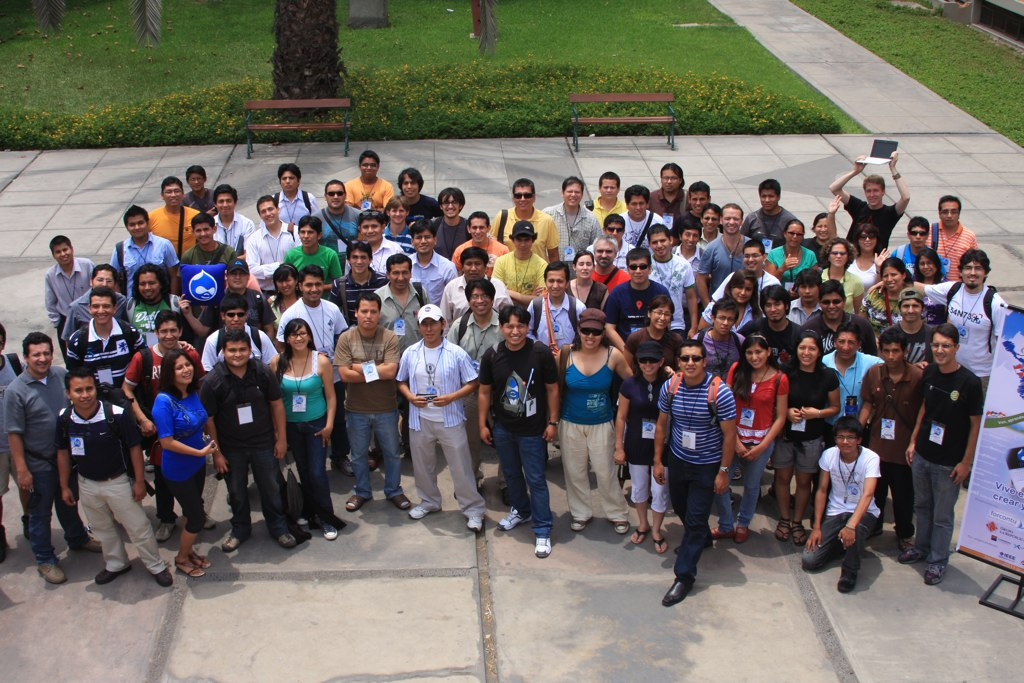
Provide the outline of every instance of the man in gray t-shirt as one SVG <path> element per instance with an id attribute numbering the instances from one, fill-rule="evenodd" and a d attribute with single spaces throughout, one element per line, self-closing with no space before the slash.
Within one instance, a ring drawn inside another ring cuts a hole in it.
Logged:
<path id="1" fill-rule="evenodd" d="M 24 338 L 23 347 L 26 368 L 4 391 L 4 422 L 12 461 L 17 474 L 17 482 L 20 489 L 29 492 L 29 540 L 41 575 L 48 583 L 63 583 L 67 580 L 57 563 L 57 558 L 51 542 L 50 527 L 54 506 L 70 550 L 81 549 L 100 552 L 100 544 L 87 534 L 76 507 L 68 506 L 61 500 L 56 458 L 55 434 L 59 411 L 68 405 L 64 384 L 65 369 L 52 366 L 53 344 L 50 337 L 40 332 L 32 332 Z M 72 480 L 72 489 L 76 491 L 76 482 Z"/>
<path id="2" fill-rule="evenodd" d="M 0 522 L 3 518 L 3 497 L 8 491 L 12 471 L 10 453 L 5 425 L 4 410 L 4 398 L 7 386 L 13 382 L 20 372 L 20 361 L 15 354 L 2 355 L 6 342 L 6 330 L 0 323 Z M 28 492 L 19 489 L 23 514 L 22 519 L 24 535 L 28 537 Z M 8 545 L 5 530 L 0 523 L 0 563 L 5 559 Z"/>
<path id="3" fill-rule="evenodd" d="M 784 241 L 784 230 L 790 221 L 796 220 L 796 216 L 781 206 L 779 202 L 781 195 L 781 186 L 776 179 L 766 179 L 759 184 L 758 191 L 761 208 L 748 214 L 744 220 L 740 233 L 747 237 L 760 240 L 765 243 L 765 251 L 770 251 L 773 247 L 782 245 Z"/>

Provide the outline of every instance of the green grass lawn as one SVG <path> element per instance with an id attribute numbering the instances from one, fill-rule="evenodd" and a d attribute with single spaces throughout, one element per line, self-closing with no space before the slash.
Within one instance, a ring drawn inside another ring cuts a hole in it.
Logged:
<path id="1" fill-rule="evenodd" d="M 832 0 L 794 0 L 797 5 L 815 15 L 959 107 L 1019 144 L 1024 145 L 1024 118 L 1021 114 L 1024 100 L 1024 55 L 978 30 L 949 21 L 930 11 L 894 6 L 886 0 L 860 0 L 856 2 Z"/>
<path id="2" fill-rule="evenodd" d="M 390 0 L 390 29 L 353 31 L 344 26 L 348 3 L 339 1 L 340 42 L 345 63 L 353 73 L 418 64 L 451 65 L 453 72 L 473 69 L 475 65 L 531 64 L 656 67 L 671 73 L 720 74 L 817 104 L 834 116 L 844 131 L 860 131 L 855 123 L 776 60 L 744 30 L 702 0 L 503 0 L 498 7 L 501 36 L 495 56 L 482 58 L 469 36 L 472 26 L 468 0 Z M 269 79 L 269 59 L 273 48 L 271 0 L 164 0 L 164 39 L 158 47 L 137 46 L 127 14 L 127 0 L 68 0 L 64 29 L 57 35 L 45 36 L 36 28 L 28 0 L 5 0 L 0 6 L 0 62 L 8 66 L 0 74 L 0 107 L 59 113 L 81 113 L 89 107 L 140 102 L 245 78 Z M 673 27 L 685 23 L 707 25 L 693 28 Z M 629 82 L 614 85 L 629 91 Z"/>

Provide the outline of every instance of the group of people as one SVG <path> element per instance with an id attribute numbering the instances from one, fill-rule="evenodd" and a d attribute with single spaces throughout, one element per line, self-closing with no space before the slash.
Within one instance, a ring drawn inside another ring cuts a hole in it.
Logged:
<path id="1" fill-rule="evenodd" d="M 839 591 L 853 590 L 865 541 L 881 531 L 884 506 L 891 493 L 900 563 L 926 561 L 925 582 L 939 583 L 947 566 L 957 492 L 970 471 L 995 341 L 1006 305 L 986 282 L 990 261 L 960 220 L 961 201 L 950 195 L 939 200 L 937 222 L 916 216 L 907 222 L 907 245 L 888 246 L 911 198 L 894 156 L 889 166 L 900 200 L 884 204 L 885 179 L 867 174 L 861 200 L 843 188 L 866 169 L 861 159 L 833 183 L 830 208 L 806 225 L 781 205 L 781 184 L 769 178 L 758 186 L 760 209 L 746 214 L 737 203 L 713 204 L 707 182 L 685 184 L 682 167 L 664 164 L 658 189 L 621 185 L 614 171 L 600 175 L 595 202 L 584 202 L 585 182 L 574 175 L 562 181 L 562 202 L 540 211 L 531 179 L 515 180 L 509 210 L 463 214 L 468 200 L 456 186 L 428 198 L 420 171 L 402 169 L 396 187 L 379 175 L 380 158 L 369 149 L 359 156 L 359 177 L 326 182 L 322 200 L 302 188 L 300 167 L 283 163 L 277 171 L 281 191 L 257 199 L 258 223 L 237 212 L 238 192 L 228 184 L 206 189 L 206 172 L 196 165 L 160 184 L 164 206 L 149 211 L 133 205 L 123 214 L 128 236 L 102 265 L 76 256 L 69 238 L 55 237 L 50 246 L 56 263 L 45 277 L 46 307 L 67 370 L 53 365 L 52 337 L 37 331 L 24 338 L 22 360 L 8 355 L 0 368 L 8 461 L 22 494 L 25 529 L 44 580 L 64 581 L 48 534 L 54 508 L 69 546 L 103 552 L 105 567 L 95 580 L 104 584 L 130 569 L 116 526 L 120 523 L 161 586 L 172 581 L 155 548 L 177 531 L 176 503 L 184 519 L 173 564 L 188 577 L 201 577 L 211 561 L 195 549 L 221 479 L 225 479 L 232 525 L 220 548 L 231 553 L 250 537 L 249 474 L 255 480 L 267 529 L 281 547 L 292 548 L 314 528 L 333 541 L 345 524 L 335 513 L 327 466 L 355 479 L 344 509 L 352 514 L 374 500 L 372 471 L 382 470 L 384 498 L 416 520 L 441 510 L 438 446 L 447 463 L 459 509 L 473 533 L 484 529 L 482 444 L 494 445 L 507 511 L 497 526 L 506 533 L 529 522 L 540 559 L 551 554 L 553 521 L 546 471 L 549 453 L 560 452 L 572 532 L 582 532 L 597 514 L 633 543 L 668 552 L 664 522 L 670 503 L 685 525 L 665 606 L 686 598 L 701 552 L 716 540 L 747 541 L 766 469 L 772 466 L 778 517 L 774 537 L 801 547 L 809 571 L 843 555 Z M 215 305 L 198 301 L 181 275 L 186 265 L 224 267 L 224 297 Z M 301 518 L 286 515 L 281 461 L 292 453 L 303 491 Z M 400 482 L 403 454 L 412 460 L 417 502 L 410 501 Z M 154 531 L 142 509 L 151 468 L 158 526 Z M 639 522 L 632 528 L 622 486 L 626 477 Z M 847 237 L 836 235 L 840 208 L 850 216 Z M 732 479 L 743 488 L 737 505 L 729 492 Z M 89 519 L 91 538 L 77 513 L 78 500 Z"/>

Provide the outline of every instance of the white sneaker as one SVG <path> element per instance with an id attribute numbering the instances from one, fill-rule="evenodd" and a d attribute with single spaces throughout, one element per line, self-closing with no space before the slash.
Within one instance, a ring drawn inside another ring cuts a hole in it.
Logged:
<path id="1" fill-rule="evenodd" d="M 417 520 L 424 518 L 428 514 L 436 510 L 429 509 L 421 505 L 417 505 L 409 510 L 408 514 L 410 518 Z"/>
<path id="2" fill-rule="evenodd" d="M 483 528 L 483 516 L 472 516 L 467 519 L 467 528 L 475 532 L 480 532 Z"/>
<path id="3" fill-rule="evenodd" d="M 499 521 L 498 526 L 504 531 L 510 531 L 520 524 L 528 520 L 530 517 L 523 517 L 515 508 L 511 508 L 509 513 Z"/>
<path id="4" fill-rule="evenodd" d="M 549 556 L 551 552 L 551 542 L 549 537 L 536 537 L 535 554 L 538 558 L 545 558 Z"/>

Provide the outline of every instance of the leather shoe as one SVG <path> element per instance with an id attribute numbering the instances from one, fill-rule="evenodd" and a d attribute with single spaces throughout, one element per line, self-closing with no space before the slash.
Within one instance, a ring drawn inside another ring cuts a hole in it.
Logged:
<path id="1" fill-rule="evenodd" d="M 662 605 L 666 607 L 672 606 L 684 600 L 692 588 L 692 584 L 687 583 L 681 580 L 676 579 L 670 588 L 666 593 L 662 600 Z"/>
<path id="2" fill-rule="evenodd" d="M 846 570 L 843 570 L 837 584 L 837 590 L 841 593 L 848 593 L 852 591 L 856 584 L 857 578 L 857 574 Z"/>
<path id="3" fill-rule="evenodd" d="M 173 585 L 173 580 L 172 576 L 166 567 L 164 570 L 152 575 L 157 584 L 163 587 L 169 587 Z"/>
<path id="4" fill-rule="evenodd" d="M 70 550 L 77 551 L 83 551 L 95 553 L 102 553 L 102 546 L 98 540 L 90 536 L 87 541 L 87 542 L 81 545 L 70 548 Z"/>
<path id="5" fill-rule="evenodd" d="M 737 535 L 735 531 L 724 531 L 717 527 L 711 530 L 711 539 L 718 540 L 728 538 L 733 538 Z"/>
<path id="6" fill-rule="evenodd" d="M 95 583 L 98 585 L 104 585 L 109 583 L 131 570 L 131 565 L 128 565 L 121 569 L 116 571 L 110 571 L 105 568 L 98 573 L 95 577 Z"/>

